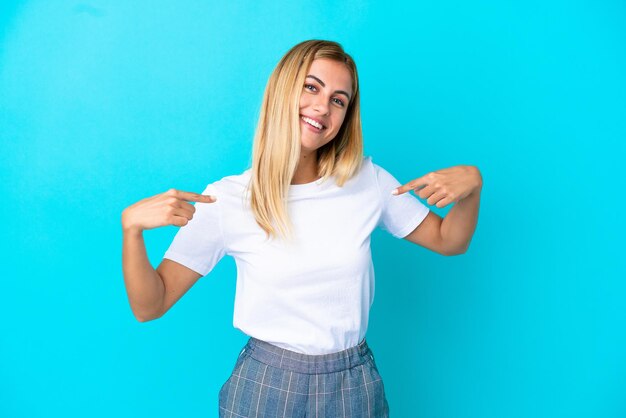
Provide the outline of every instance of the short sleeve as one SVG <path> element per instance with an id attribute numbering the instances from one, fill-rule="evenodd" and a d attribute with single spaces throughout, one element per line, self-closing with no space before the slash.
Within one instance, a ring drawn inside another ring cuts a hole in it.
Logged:
<path id="1" fill-rule="evenodd" d="M 372 163 L 375 169 L 376 175 L 381 196 L 382 212 L 378 225 L 389 232 L 394 236 L 398 238 L 403 238 L 415 229 L 426 217 L 430 210 L 427 206 L 420 202 L 415 196 L 408 192 L 400 195 L 392 195 L 391 191 L 401 185 L 396 178 L 384 169 L 376 164 Z"/>
<path id="2" fill-rule="evenodd" d="M 201 194 L 217 196 L 218 200 L 213 203 L 206 203 L 196 202 L 194 205 L 196 209 L 191 220 L 184 226 L 180 228 L 163 257 L 172 260 L 189 268 L 204 276 L 209 273 L 225 254 L 225 249 L 221 225 L 219 195 L 214 185 L 210 183 Z"/>

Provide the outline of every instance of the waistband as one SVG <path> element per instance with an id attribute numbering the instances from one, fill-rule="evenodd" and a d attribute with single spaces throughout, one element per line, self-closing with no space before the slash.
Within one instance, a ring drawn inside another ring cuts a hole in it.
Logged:
<path id="1" fill-rule="evenodd" d="M 337 372 L 361 365 L 371 358 L 373 358 L 371 351 L 364 339 L 356 346 L 334 353 L 318 355 L 310 355 L 296 352 L 281 348 L 264 341 L 251 337 L 241 353 L 248 352 L 248 355 L 256 360 L 268 365 L 282 369 L 307 374 L 316 374 Z"/>

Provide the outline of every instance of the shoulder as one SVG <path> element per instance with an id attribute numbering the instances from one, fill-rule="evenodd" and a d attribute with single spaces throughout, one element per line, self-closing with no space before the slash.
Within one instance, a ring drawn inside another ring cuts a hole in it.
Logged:
<path id="1" fill-rule="evenodd" d="M 378 175 L 382 172 L 387 173 L 387 169 L 386 171 L 381 165 L 374 162 L 372 156 L 366 156 L 365 158 L 364 156 L 363 164 L 368 167 L 371 171 L 373 171 Z"/>
<path id="2" fill-rule="evenodd" d="M 368 157 L 368 161 L 367 163 L 372 174 L 372 176 L 378 188 L 385 200 L 388 200 L 391 195 L 391 191 L 401 185 L 396 176 L 380 165 L 373 162 L 372 157 Z"/>
<path id="3" fill-rule="evenodd" d="M 364 156 L 362 160 L 362 161 L 359 174 L 363 175 L 364 174 L 365 174 L 371 177 L 371 173 L 375 173 L 376 169 L 376 164 L 373 163 L 373 160 L 371 156 Z"/>
<path id="4" fill-rule="evenodd" d="M 346 181 L 346 185 L 350 185 L 358 188 L 363 187 L 367 185 L 371 186 L 372 183 L 376 182 L 376 177 L 375 168 L 372 162 L 372 156 L 364 156 L 360 162 L 356 169 L 352 174 Z M 350 187 L 341 187 L 344 189 L 350 189 Z"/>
<path id="5" fill-rule="evenodd" d="M 389 177 L 391 177 L 390 173 L 380 165 L 374 162 L 372 156 L 366 156 L 363 160 L 363 164 L 362 171 L 366 171 L 374 178 L 377 183 L 385 182 L 389 181 Z"/>
<path id="6" fill-rule="evenodd" d="M 206 189 L 225 193 L 238 193 L 244 190 L 248 187 L 250 178 L 250 173 L 251 169 L 247 169 L 239 174 L 225 176 L 218 180 L 208 184 Z"/>

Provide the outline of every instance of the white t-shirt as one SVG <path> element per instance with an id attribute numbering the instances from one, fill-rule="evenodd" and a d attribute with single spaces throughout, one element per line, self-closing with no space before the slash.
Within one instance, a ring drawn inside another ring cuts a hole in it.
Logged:
<path id="1" fill-rule="evenodd" d="M 340 351 L 356 345 L 365 337 L 370 309 L 374 295 L 374 272 L 370 249 L 370 236 L 375 227 L 380 226 L 396 237 L 403 238 L 415 229 L 430 210 L 409 192 L 395 197 L 390 191 L 401 185 L 392 175 L 366 157 L 359 172 L 342 187 L 336 186 L 333 176 L 323 183 L 320 179 L 311 183 L 289 186 L 288 209 L 294 228 L 294 242 L 277 239 L 268 241 L 264 232 L 256 222 L 244 194 L 250 178 L 250 168 L 239 175 L 228 176 L 208 185 L 203 193 L 217 196 L 216 203 L 196 203 L 193 219 L 178 231 L 164 257 L 179 263 L 205 276 L 225 254 L 235 258 L 237 273 L 233 325 L 246 334 L 286 349 L 307 354 L 325 354 Z"/>

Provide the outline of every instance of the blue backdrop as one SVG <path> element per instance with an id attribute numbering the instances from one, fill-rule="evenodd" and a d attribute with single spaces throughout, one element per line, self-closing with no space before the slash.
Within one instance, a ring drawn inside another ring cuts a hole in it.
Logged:
<path id="1" fill-rule="evenodd" d="M 626 4 L 622 1 L 550 1 L 338 2 L 68 1 L 4 1 L 0 7 L 0 212 L 2 221 L 0 331 L 0 417 L 217 417 L 217 395 L 247 337 L 231 327 L 236 267 L 227 257 L 159 320 L 139 324 L 130 311 L 121 270 L 121 211 L 140 199 L 174 188 L 200 193 L 208 183 L 248 168 L 253 134 L 265 84 L 278 59 L 294 44 L 310 38 L 338 40 L 355 59 L 360 73 L 365 152 L 404 183 L 434 170 L 460 164 L 478 165 L 484 180 L 478 227 L 467 254 L 446 258 L 377 230 L 372 243 L 378 283 L 368 336 L 385 383 L 392 416 L 440 418 L 626 417 L 626 334 L 624 236 L 623 160 L 626 153 Z M 172 226 L 144 232 L 150 262 L 156 267 L 178 228 Z M 443 217 L 451 208 L 430 208 Z"/>

